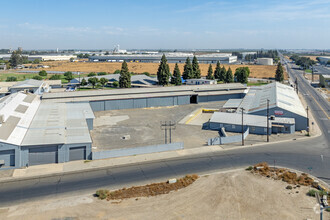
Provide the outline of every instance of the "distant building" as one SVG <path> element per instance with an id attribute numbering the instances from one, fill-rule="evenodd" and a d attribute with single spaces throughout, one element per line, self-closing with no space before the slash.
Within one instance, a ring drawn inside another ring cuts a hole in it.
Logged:
<path id="1" fill-rule="evenodd" d="M 273 65 L 273 59 L 271 58 L 257 58 L 257 64 L 262 65 Z"/>
<path id="2" fill-rule="evenodd" d="M 329 88 L 330 86 L 330 75 L 320 74 L 319 77 L 319 83 L 321 87 L 325 87 Z"/>
<path id="3" fill-rule="evenodd" d="M 49 92 L 50 91 L 50 87 L 49 86 L 45 81 L 30 79 L 27 80 L 18 82 L 14 85 L 8 88 L 10 93 L 14 93 L 22 91 L 27 91 L 34 94 L 41 95 L 45 92 Z"/>
<path id="4" fill-rule="evenodd" d="M 330 57 L 320 57 L 318 58 L 320 62 L 320 63 L 326 65 L 327 63 L 330 59 Z"/>
<path id="5" fill-rule="evenodd" d="M 240 53 L 242 54 L 242 59 L 245 59 L 246 55 L 253 55 L 257 53 L 258 52 L 244 52 Z"/>
<path id="6" fill-rule="evenodd" d="M 201 79 L 186 79 L 186 84 L 189 85 L 204 85 L 202 84 L 208 85 L 217 84 L 217 80 Z"/>
<path id="7" fill-rule="evenodd" d="M 6 70 L 7 68 L 6 64 L 0 64 L 0 70 Z"/>

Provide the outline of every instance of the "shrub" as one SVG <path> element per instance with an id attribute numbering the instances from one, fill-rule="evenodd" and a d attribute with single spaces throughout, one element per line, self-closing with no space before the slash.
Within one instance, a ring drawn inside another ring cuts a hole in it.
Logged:
<path id="1" fill-rule="evenodd" d="M 41 70 L 39 73 L 39 76 L 46 77 L 47 76 L 47 72 L 45 70 Z"/>
<path id="2" fill-rule="evenodd" d="M 115 69 L 114 74 L 120 74 L 122 72 L 120 70 L 116 70 Z"/>
<path id="3" fill-rule="evenodd" d="M 286 188 L 286 189 L 290 189 L 291 191 L 292 187 L 291 184 L 290 186 L 289 184 Z"/>
<path id="4" fill-rule="evenodd" d="M 64 73 L 65 79 L 69 81 L 71 81 L 73 79 L 73 75 L 72 72 L 68 71 Z"/>
<path id="5" fill-rule="evenodd" d="M 105 72 L 100 72 L 96 74 L 99 76 L 108 74 Z"/>
<path id="6" fill-rule="evenodd" d="M 115 83 L 114 81 L 112 85 L 117 88 L 119 85 L 119 84 L 116 80 Z"/>
<path id="7" fill-rule="evenodd" d="M 253 169 L 253 168 L 254 167 L 250 166 L 245 169 L 248 171 L 249 171 Z"/>
<path id="8" fill-rule="evenodd" d="M 109 194 L 109 190 L 100 189 L 102 190 L 97 190 L 96 192 L 96 196 L 100 199 L 102 199 L 100 200 L 106 199 Z"/>
<path id="9" fill-rule="evenodd" d="M 318 192 L 316 191 L 318 190 L 312 189 L 308 191 L 307 194 L 309 196 L 315 197 L 315 194 Z"/>
<path id="10" fill-rule="evenodd" d="M 143 72 L 144 75 L 148 76 L 152 75 L 148 72 Z"/>
<path id="11" fill-rule="evenodd" d="M 17 81 L 17 78 L 13 76 L 9 76 L 11 77 L 7 77 L 6 82 L 10 82 Z"/>
<path id="12" fill-rule="evenodd" d="M 92 72 L 88 74 L 88 77 L 91 77 L 96 76 L 96 73 L 94 72 Z"/>
<path id="13" fill-rule="evenodd" d="M 40 75 L 36 75 L 32 77 L 32 79 L 37 80 L 42 80 L 43 79 Z"/>
<path id="14" fill-rule="evenodd" d="M 54 74 L 56 75 L 52 75 L 49 79 L 50 80 L 60 80 L 61 78 L 62 77 L 58 74 Z"/>

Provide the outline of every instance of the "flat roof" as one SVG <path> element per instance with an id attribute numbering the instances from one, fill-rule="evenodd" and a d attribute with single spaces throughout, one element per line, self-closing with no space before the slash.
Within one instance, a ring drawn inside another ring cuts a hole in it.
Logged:
<path id="1" fill-rule="evenodd" d="M 76 103 L 72 104 L 68 103 L 42 103 L 39 108 L 26 134 L 22 143 L 22 146 L 40 145 L 61 144 L 93 143 L 92 142 L 86 120 L 87 116 L 91 118 L 95 116 L 93 114 L 91 117 L 92 111 L 88 103 Z"/>
<path id="2" fill-rule="evenodd" d="M 81 97 L 104 96 L 120 95 L 139 94 L 163 93 L 174 92 L 181 92 L 185 91 L 188 92 L 192 92 L 221 91 L 221 90 L 225 91 L 241 89 L 246 89 L 245 85 L 238 83 L 230 83 L 226 84 L 202 85 L 192 85 L 174 86 L 164 87 L 142 88 L 132 88 L 122 89 L 104 90 L 82 91 L 69 92 L 49 93 L 43 93 L 42 100 L 51 99 L 75 98 Z"/>
<path id="3" fill-rule="evenodd" d="M 215 112 L 212 116 L 209 122 L 237 125 L 241 125 L 242 123 L 242 114 L 238 113 L 237 113 Z M 243 117 L 243 123 L 244 125 L 260 127 L 267 127 L 267 120 L 266 116 L 253 115 L 249 114 L 244 114 Z M 272 123 L 289 124 L 294 124 L 296 119 L 292 118 L 275 117 L 275 120 L 269 120 L 269 126 L 271 127 Z"/>
<path id="4" fill-rule="evenodd" d="M 230 99 L 224 104 L 223 108 L 238 108 L 241 103 L 243 99 Z"/>

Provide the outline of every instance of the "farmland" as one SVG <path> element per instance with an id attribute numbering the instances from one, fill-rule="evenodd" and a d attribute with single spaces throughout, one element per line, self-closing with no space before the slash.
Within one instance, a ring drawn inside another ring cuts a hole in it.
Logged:
<path id="1" fill-rule="evenodd" d="M 120 70 L 121 66 L 121 63 L 102 63 L 80 62 L 56 61 L 51 62 L 44 62 L 43 64 L 51 67 L 44 70 L 51 71 L 76 71 L 88 73 L 91 72 L 103 72 L 112 73 L 116 70 Z M 240 67 L 245 66 L 249 67 L 251 72 L 250 77 L 255 78 L 265 78 L 274 77 L 276 68 L 276 66 L 253 65 L 226 65 L 225 63 L 225 67 L 227 70 L 229 66 L 232 70 L 234 72 L 236 68 Z M 159 64 L 157 63 L 128 63 L 128 67 L 130 72 L 139 73 L 148 72 L 151 74 L 156 74 Z M 201 70 L 202 76 L 206 76 L 209 64 L 200 64 L 200 68 Z M 175 63 L 170 63 L 169 66 L 171 71 L 173 71 Z M 179 64 L 180 71 L 183 72 L 184 64 Z M 213 70 L 215 69 L 216 65 L 213 63 Z M 285 72 L 285 79 L 287 79 L 287 75 Z"/>

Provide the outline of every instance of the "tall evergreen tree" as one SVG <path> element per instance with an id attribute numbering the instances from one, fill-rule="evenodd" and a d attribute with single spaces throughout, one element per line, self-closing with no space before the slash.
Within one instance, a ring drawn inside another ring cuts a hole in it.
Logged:
<path id="1" fill-rule="evenodd" d="M 226 78 L 225 82 L 228 83 L 234 82 L 233 81 L 233 76 L 231 68 L 229 67 L 226 73 Z"/>
<path id="2" fill-rule="evenodd" d="M 199 79 L 201 78 L 201 74 L 197 58 L 196 57 L 196 56 L 193 57 L 192 66 L 192 70 L 193 70 L 192 72 L 193 78 Z"/>
<path id="3" fill-rule="evenodd" d="M 131 76 L 128 69 L 127 63 L 125 61 L 122 63 L 122 67 L 120 72 L 119 83 L 119 87 L 122 88 L 130 88 L 131 86 Z"/>
<path id="4" fill-rule="evenodd" d="M 181 85 L 182 83 L 180 70 L 177 63 L 176 62 L 175 67 L 173 73 L 173 75 L 171 79 L 171 84 L 177 85 Z"/>
<path id="5" fill-rule="evenodd" d="M 206 77 L 206 79 L 213 80 L 214 80 L 213 69 L 211 64 L 210 64 L 208 69 L 208 73 Z"/>
<path id="6" fill-rule="evenodd" d="M 226 78 L 226 72 L 227 72 L 224 66 L 220 69 L 220 76 L 219 80 L 225 82 Z"/>
<path id="7" fill-rule="evenodd" d="M 216 68 L 214 74 L 215 79 L 220 80 L 221 80 L 221 68 L 219 60 L 216 65 Z"/>
<path id="8" fill-rule="evenodd" d="M 184 71 L 182 76 L 184 80 L 185 78 L 185 80 L 188 79 L 192 79 L 194 77 L 193 74 L 193 70 L 191 62 L 189 57 L 187 57 L 184 67 Z"/>
<path id="9" fill-rule="evenodd" d="M 158 84 L 161 85 L 168 85 L 169 81 L 170 74 L 169 67 L 167 63 L 167 60 L 165 55 L 164 53 L 161 59 L 161 62 L 158 69 L 157 74 Z"/>
<path id="10" fill-rule="evenodd" d="M 249 71 L 248 67 L 240 67 L 235 70 L 235 81 L 242 83 L 247 83 L 248 81 Z"/>
<path id="11" fill-rule="evenodd" d="M 277 66 L 276 72 L 275 75 L 275 80 L 281 82 L 284 80 L 284 73 L 283 68 L 281 62 L 279 62 Z"/>

